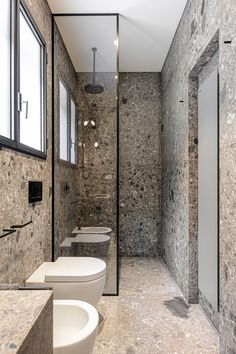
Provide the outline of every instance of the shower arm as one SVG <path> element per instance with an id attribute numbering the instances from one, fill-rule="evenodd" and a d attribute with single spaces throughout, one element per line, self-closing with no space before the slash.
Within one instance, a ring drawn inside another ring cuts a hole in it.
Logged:
<path id="1" fill-rule="evenodd" d="M 95 68 L 95 57 L 97 49 L 98 48 L 92 48 L 93 52 L 93 84 L 95 84 L 95 71 L 96 73 Z"/>

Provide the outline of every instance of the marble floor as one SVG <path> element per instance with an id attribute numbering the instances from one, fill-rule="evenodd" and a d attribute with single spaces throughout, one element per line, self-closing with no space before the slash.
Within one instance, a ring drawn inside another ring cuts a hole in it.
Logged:
<path id="1" fill-rule="evenodd" d="M 210 323 L 198 305 L 187 306 L 180 292 L 167 269 L 161 260 L 140 258 L 123 258 L 121 262 L 120 289 L 120 297 L 103 297 L 99 306 L 99 312 L 103 316 L 103 320 L 100 325 L 99 332 L 93 354 L 219 354 L 219 340 L 218 335 L 214 328 Z"/>

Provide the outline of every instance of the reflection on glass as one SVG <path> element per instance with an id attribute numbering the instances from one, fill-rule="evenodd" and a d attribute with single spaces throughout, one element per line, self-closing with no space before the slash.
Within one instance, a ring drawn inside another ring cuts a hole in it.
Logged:
<path id="1" fill-rule="evenodd" d="M 61 80 L 60 82 L 60 159 L 66 161 L 68 160 L 68 155 L 67 144 L 68 134 L 67 130 L 68 124 L 68 106 L 67 101 L 68 103 L 68 97 L 67 90 Z"/>
<path id="2" fill-rule="evenodd" d="M 76 162 L 76 150 L 75 152 L 76 146 L 76 109 L 74 101 L 71 98 L 71 162 L 75 164 Z"/>

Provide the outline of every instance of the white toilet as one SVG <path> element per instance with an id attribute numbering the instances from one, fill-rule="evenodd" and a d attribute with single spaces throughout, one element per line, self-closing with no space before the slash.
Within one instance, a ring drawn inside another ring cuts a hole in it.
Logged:
<path id="1" fill-rule="evenodd" d="M 96 308 L 101 297 L 104 289 L 106 277 L 106 263 L 100 259 L 89 257 L 60 257 L 54 262 L 44 262 L 39 267 L 26 281 L 26 286 L 43 287 L 53 287 L 54 293 L 54 299 L 67 300 L 65 299 L 74 300 L 81 300 L 87 302 Z"/>

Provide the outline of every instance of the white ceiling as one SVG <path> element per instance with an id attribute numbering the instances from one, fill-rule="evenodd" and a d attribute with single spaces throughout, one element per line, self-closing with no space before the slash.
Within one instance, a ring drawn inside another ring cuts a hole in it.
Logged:
<path id="1" fill-rule="evenodd" d="M 93 57 L 92 48 L 97 47 L 96 58 L 96 71 L 101 72 L 117 72 L 116 57 L 116 46 L 113 44 L 116 39 L 116 17 L 114 16 L 68 16 L 60 16 L 55 18 L 56 22 L 68 51 L 76 71 L 79 72 L 88 72 L 92 71 L 93 65 Z"/>
<path id="2" fill-rule="evenodd" d="M 120 55 L 120 71 L 132 72 L 141 71 L 147 72 L 150 71 L 161 71 L 165 59 L 185 6 L 188 0 L 48 0 L 49 5 L 53 13 L 120 13 L 120 39 L 119 43 Z M 97 48 L 105 48 L 111 37 L 108 32 L 94 26 L 97 32 L 98 37 L 100 38 L 96 44 Z M 71 42 L 71 47 L 79 42 L 82 38 L 78 34 L 75 41 L 67 39 L 66 45 L 69 51 L 73 51 L 68 47 Z M 83 60 L 79 57 L 77 61 L 81 63 L 80 67 L 80 71 L 85 71 L 82 64 Z M 106 59 L 109 66 L 110 59 L 108 55 Z M 78 48 L 72 52 L 79 52 Z M 64 25 L 64 33 L 66 32 Z"/>

